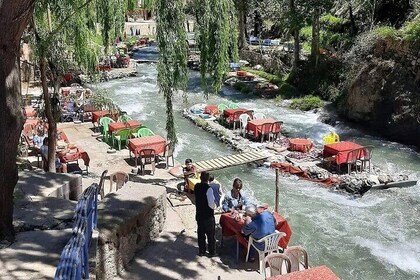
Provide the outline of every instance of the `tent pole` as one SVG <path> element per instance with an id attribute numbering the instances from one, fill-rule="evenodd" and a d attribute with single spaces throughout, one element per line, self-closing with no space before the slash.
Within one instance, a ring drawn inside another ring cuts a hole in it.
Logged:
<path id="1" fill-rule="evenodd" d="M 275 169 L 276 175 L 276 190 L 275 203 L 275 207 L 274 211 L 278 213 L 279 199 L 279 169 L 277 168 Z"/>

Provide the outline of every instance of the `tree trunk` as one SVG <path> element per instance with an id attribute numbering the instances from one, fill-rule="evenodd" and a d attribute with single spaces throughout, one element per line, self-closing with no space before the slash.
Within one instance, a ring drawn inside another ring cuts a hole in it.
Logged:
<path id="1" fill-rule="evenodd" d="M 311 59 L 314 64 L 315 67 L 317 67 L 319 58 L 319 31 L 320 33 L 319 26 L 319 9 L 315 7 L 312 22 L 312 33 L 311 52 Z"/>
<path id="2" fill-rule="evenodd" d="M 351 26 L 351 34 L 352 36 L 356 36 L 358 32 L 358 31 L 355 21 L 354 16 L 352 11 L 352 7 L 350 3 L 349 8 L 349 14 Z"/>
<path id="3" fill-rule="evenodd" d="M 39 61 L 41 76 L 41 81 L 43 93 L 44 102 L 45 106 L 45 114 L 47 118 L 48 122 L 48 168 L 49 172 L 56 173 L 56 168 L 55 163 L 56 159 L 57 127 L 56 123 L 52 109 L 51 100 L 48 87 L 46 73 L 46 62 L 45 58 L 42 54 Z"/>
<path id="4" fill-rule="evenodd" d="M 19 64 L 20 38 L 27 25 L 29 20 L 32 15 L 34 6 L 34 0 L 16 0 L 12 1 L 0 1 L 0 136 L 0 239 L 13 240 L 14 231 L 12 222 L 13 220 L 13 192 L 18 179 L 16 160 L 17 150 L 21 131 L 23 127 L 24 119 L 21 107 L 21 89 Z"/>
<path id="5" fill-rule="evenodd" d="M 238 15 L 238 29 L 239 33 L 238 40 L 238 48 L 241 49 L 245 48 L 247 44 L 246 39 L 246 19 L 247 5 L 245 1 L 241 0 L 237 0 L 233 3 L 235 3 L 235 7 L 237 11 Z"/>
<path id="6" fill-rule="evenodd" d="M 293 22 L 291 27 L 294 40 L 294 52 L 293 50 L 294 56 L 292 68 L 292 74 L 297 70 L 299 59 L 300 61 L 300 55 L 299 36 L 299 30 L 298 26 L 295 25 L 298 23 L 294 22 Z M 290 0 L 289 5 L 290 3 L 290 9 L 292 17 L 293 15 L 294 17 L 296 13 L 296 9 L 294 0 Z"/>

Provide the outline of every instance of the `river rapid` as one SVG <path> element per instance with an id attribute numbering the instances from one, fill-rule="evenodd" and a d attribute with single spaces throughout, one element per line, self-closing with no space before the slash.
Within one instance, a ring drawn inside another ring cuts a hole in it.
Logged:
<path id="1" fill-rule="evenodd" d="M 420 279 L 420 185 L 408 188 L 396 188 L 378 191 L 369 191 L 361 198 L 356 199 L 332 192 L 319 185 L 293 177 L 285 176 L 280 178 L 280 213 L 287 218 L 293 232 L 289 245 L 302 245 L 307 249 L 311 266 L 326 264 L 343 279 Z M 285 130 L 293 137 L 312 138 L 317 145 L 322 145 L 322 136 L 332 130 L 337 132 L 342 140 L 351 140 L 363 145 L 371 145 L 375 146 L 372 163 L 390 174 L 406 174 L 411 179 L 420 180 L 420 154 L 410 147 L 369 135 L 358 129 L 342 124 L 332 127 L 317 120 L 318 115 L 311 112 L 302 112 L 276 106 L 271 100 L 257 99 L 239 95 L 233 89 L 223 88 L 223 96 L 210 96 L 206 101 L 200 88 L 200 80 L 197 72 L 191 72 L 188 90 L 188 105 L 199 103 L 219 104 L 234 101 L 245 107 L 283 121 Z M 166 116 L 163 95 L 158 92 L 156 64 L 139 64 L 138 69 L 138 77 L 115 80 L 99 85 L 99 87 L 108 89 L 114 102 L 135 119 L 139 120 L 158 134 L 166 136 L 165 128 Z M 176 148 L 175 159 L 182 163 L 187 157 L 196 161 L 214 158 L 235 153 L 212 135 L 200 129 L 181 116 L 182 109 L 186 107 L 180 93 L 174 97 L 174 112 L 179 143 Z M 230 189 L 234 177 L 240 177 L 244 183 L 245 191 L 252 194 L 258 202 L 266 202 L 273 206 L 275 193 L 275 174 L 273 170 L 264 167 L 256 168 L 244 165 L 213 172 L 215 177 L 221 182 L 225 190 Z"/>

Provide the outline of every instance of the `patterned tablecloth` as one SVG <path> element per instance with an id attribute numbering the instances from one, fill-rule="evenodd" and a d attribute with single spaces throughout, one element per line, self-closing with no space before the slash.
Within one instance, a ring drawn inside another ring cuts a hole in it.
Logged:
<path id="1" fill-rule="evenodd" d="M 353 142 L 346 141 L 342 141 L 342 142 L 324 145 L 323 156 L 324 158 L 328 157 L 335 156 L 335 160 L 337 165 L 342 164 L 347 162 L 348 155 L 350 151 L 357 149 L 361 149 L 357 157 L 357 159 L 359 159 L 365 156 L 366 152 L 361 145 L 357 144 Z"/>
<path id="2" fill-rule="evenodd" d="M 253 137 L 258 139 L 262 132 L 262 126 L 265 124 L 272 124 L 276 122 L 277 121 L 271 118 L 266 118 L 268 119 L 260 119 L 248 121 L 246 128 L 247 133 L 251 133 L 255 136 Z"/>
<path id="3" fill-rule="evenodd" d="M 223 117 L 227 122 L 238 121 L 239 119 L 240 118 L 235 118 L 234 120 L 235 113 L 240 112 L 250 111 L 248 109 L 242 108 L 234 109 L 228 108 L 223 111 Z"/>
<path id="4" fill-rule="evenodd" d="M 214 116 L 214 115 L 218 115 L 219 113 L 219 111 L 217 105 L 207 105 L 206 107 L 205 105 L 204 113 L 207 114 Z"/>
<path id="5" fill-rule="evenodd" d="M 223 213 L 220 218 L 220 224 L 222 228 L 222 236 L 232 236 L 234 235 L 237 240 L 243 247 L 247 248 L 248 240 L 241 232 L 241 230 L 244 225 L 244 221 L 242 220 L 237 221 L 232 217 L 231 213 Z M 274 216 L 276 220 L 276 228 L 278 231 L 286 233 L 286 236 L 280 239 L 279 246 L 283 248 L 286 248 L 290 240 L 292 233 L 292 231 L 286 219 L 276 212 L 274 212 Z"/>
<path id="6" fill-rule="evenodd" d="M 129 150 L 135 155 L 136 159 L 139 155 L 140 150 L 145 149 L 154 149 L 156 154 L 159 154 L 164 152 L 165 151 L 166 139 L 159 135 L 154 135 L 152 136 L 147 136 L 138 138 L 130 139 L 129 138 L 128 144 Z"/>
<path id="7" fill-rule="evenodd" d="M 73 161 L 77 161 L 75 160 L 81 159 L 84 161 L 84 165 L 87 166 L 89 166 L 90 160 L 90 158 L 86 151 L 85 151 L 81 148 L 75 147 L 74 149 L 70 149 L 63 152 L 58 152 L 59 158 L 61 163 L 67 163 Z"/>
<path id="8" fill-rule="evenodd" d="M 298 271 L 286 274 L 274 276 L 267 278 L 267 280 L 339 280 L 340 278 L 330 269 L 327 266 L 323 265 L 323 266 L 314 267 L 300 271 Z"/>
<path id="9" fill-rule="evenodd" d="M 289 144 L 290 150 L 294 151 L 305 152 L 303 153 L 308 152 L 312 149 L 313 145 L 313 144 L 310 139 L 294 138 L 289 140 Z"/>
<path id="10" fill-rule="evenodd" d="M 96 111 L 92 112 L 92 123 L 99 123 L 99 119 L 104 116 L 108 114 L 109 114 L 111 113 L 107 110 L 105 111 Z"/>
<path id="11" fill-rule="evenodd" d="M 108 133 L 111 134 L 116 131 L 127 128 L 131 129 L 133 128 L 140 127 L 141 125 L 141 123 L 139 121 L 135 120 L 130 120 L 127 122 L 118 122 L 110 123 L 108 127 Z"/>

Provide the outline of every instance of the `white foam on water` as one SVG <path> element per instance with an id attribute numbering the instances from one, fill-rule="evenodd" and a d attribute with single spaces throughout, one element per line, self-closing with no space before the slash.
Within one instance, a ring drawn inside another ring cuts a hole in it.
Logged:
<path id="1" fill-rule="evenodd" d="M 420 244 L 405 242 L 398 241 L 392 242 L 383 242 L 371 240 L 363 239 L 359 237 L 356 239 L 356 243 L 362 247 L 367 248 L 371 254 L 380 260 L 389 264 L 397 267 L 402 270 L 416 273 L 420 273 Z"/>

